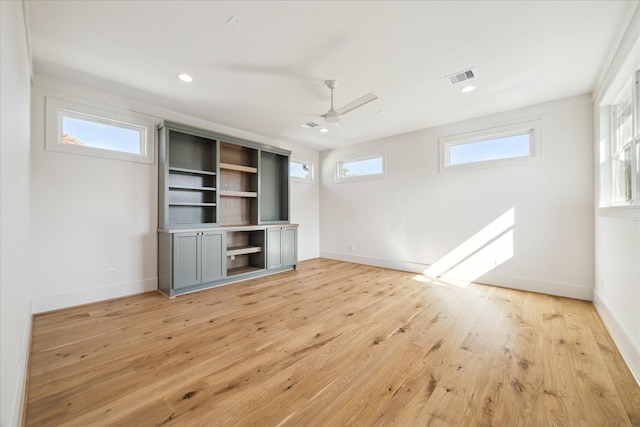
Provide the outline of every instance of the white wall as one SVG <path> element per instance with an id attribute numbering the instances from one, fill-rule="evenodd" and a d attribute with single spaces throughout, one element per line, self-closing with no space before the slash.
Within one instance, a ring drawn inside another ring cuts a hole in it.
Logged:
<path id="1" fill-rule="evenodd" d="M 34 287 L 33 292 L 33 312 L 39 312 L 156 289 L 157 285 L 157 164 L 151 165 L 45 151 L 45 96 L 74 100 L 91 105 L 98 103 L 127 109 L 151 116 L 157 120 L 167 119 L 230 135 L 278 146 L 302 153 L 307 157 L 319 157 L 317 152 L 293 146 L 288 146 L 240 131 L 82 86 L 36 74 L 32 97 L 32 233 Z M 318 236 L 317 186 L 292 183 L 291 210 L 292 221 L 300 224 L 299 249 L 300 259 L 316 257 Z M 106 270 L 111 267 L 116 267 L 116 278 L 108 278 Z"/>
<path id="2" fill-rule="evenodd" d="M 600 165 L 597 160 L 594 164 L 597 179 L 594 181 L 596 192 L 602 191 L 602 207 L 596 206 L 595 225 L 596 231 L 595 250 L 596 282 L 594 293 L 594 304 L 639 383 L 640 377 L 640 206 L 630 207 L 606 207 L 609 197 L 609 169 L 600 170 Z M 640 4 L 636 9 L 628 27 L 610 64 L 605 64 L 603 81 L 595 95 L 594 112 L 596 130 L 595 135 L 602 135 L 605 140 L 607 130 L 599 127 L 600 107 L 609 105 L 622 85 L 630 86 L 633 71 L 640 69 Z M 594 138 L 594 147 L 600 147 L 599 138 Z"/>
<path id="3" fill-rule="evenodd" d="M 1 353 L 0 426 L 16 426 L 20 424 L 25 381 L 31 320 L 30 297 L 30 184 L 29 142 L 30 138 L 30 62 L 21 1 L 1 1 L 0 6 L 1 25 L 0 48 L 1 101 L 0 108 L 0 305 L 0 349 Z"/>
<path id="4" fill-rule="evenodd" d="M 319 206 L 319 179 L 317 178 L 312 182 L 303 182 L 291 180 L 290 185 L 291 215 L 290 222 L 299 224 L 298 235 L 298 256 L 299 260 L 311 259 L 319 257 L 319 217 L 320 213 Z M 320 162 L 319 152 L 308 148 L 285 144 L 281 147 L 292 151 L 292 158 L 307 161 L 312 161 L 318 170 Z"/>
<path id="5" fill-rule="evenodd" d="M 320 199 L 321 236 L 320 245 L 321 256 L 420 272 L 439 261 L 474 236 L 490 241 L 494 237 L 476 234 L 512 209 L 514 220 L 511 234 L 507 232 L 501 238 L 472 255 L 468 253 L 456 259 L 465 267 L 481 259 L 474 277 L 479 282 L 591 300 L 593 284 L 593 235 L 592 108 L 590 96 L 584 95 L 360 144 L 353 147 L 322 152 L 322 177 Z M 438 138 L 520 122 L 542 120 L 542 160 L 540 164 L 494 168 L 460 172 L 439 173 Z M 335 161 L 347 153 L 377 147 L 387 151 L 387 179 L 342 183 L 334 183 Z"/>

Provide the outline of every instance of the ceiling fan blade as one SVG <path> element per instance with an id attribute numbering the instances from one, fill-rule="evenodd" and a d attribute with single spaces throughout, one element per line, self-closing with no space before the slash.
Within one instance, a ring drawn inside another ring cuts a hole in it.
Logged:
<path id="1" fill-rule="evenodd" d="M 339 130 L 344 133 L 345 132 L 347 131 L 346 127 L 344 123 L 344 122 L 337 122 L 333 123 L 333 126 Z"/>
<path id="2" fill-rule="evenodd" d="M 347 113 L 379 98 L 373 93 L 369 93 L 355 100 L 336 110 L 338 114 L 342 115 Z"/>

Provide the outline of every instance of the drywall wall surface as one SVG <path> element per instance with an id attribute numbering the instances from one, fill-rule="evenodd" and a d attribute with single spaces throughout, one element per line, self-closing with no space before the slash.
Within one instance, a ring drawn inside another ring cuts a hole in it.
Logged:
<path id="1" fill-rule="evenodd" d="M 639 384 L 640 381 L 640 206 L 625 206 L 607 207 L 610 202 L 610 169 L 607 161 L 600 163 L 600 158 L 595 158 L 594 165 L 596 178 L 594 182 L 595 192 L 602 195 L 597 198 L 603 206 L 595 206 L 595 279 L 594 304 Z M 623 32 L 620 43 L 610 63 L 603 65 L 604 77 L 595 95 L 594 111 L 596 135 L 605 138 L 609 131 L 605 118 L 601 116 L 601 108 L 607 111 L 607 107 L 615 102 L 616 95 L 626 87 L 631 87 L 633 75 L 640 67 L 640 2 L 636 2 L 635 9 L 628 26 Z M 601 144 L 600 138 L 594 138 L 592 146 L 600 148 Z M 603 157 L 607 157 L 604 151 Z"/>
<path id="2" fill-rule="evenodd" d="M 365 143 L 321 153 L 320 232 L 320 250 L 321 256 L 408 270 L 414 272 L 587 299 L 591 299 L 593 284 L 593 234 L 592 107 L 588 94 Z M 537 120 L 541 123 L 541 162 L 533 164 L 441 173 L 439 166 L 439 138 L 518 123 Z M 343 158 L 377 150 L 386 152 L 386 179 L 335 183 L 336 162 Z"/>
<path id="3" fill-rule="evenodd" d="M 23 16 L 22 2 L 3 0 L 0 4 L 1 29 L 0 44 L 0 94 L 0 195 L 0 324 L 1 378 L 0 401 L 0 425 L 4 427 L 20 425 L 22 410 L 31 324 L 30 293 L 31 284 L 30 245 L 30 95 L 30 62 Z"/>
<path id="4" fill-rule="evenodd" d="M 291 179 L 290 182 L 290 197 L 291 223 L 299 224 L 298 233 L 298 257 L 299 261 L 316 258 L 319 257 L 319 186 L 318 172 L 320 160 L 318 151 L 305 147 L 284 143 L 280 147 L 291 151 L 291 159 L 301 161 L 312 162 L 314 167 L 314 179 L 307 182 Z"/>
<path id="5" fill-rule="evenodd" d="M 33 310 L 39 312 L 157 289 L 157 160 L 153 165 L 46 151 L 45 146 L 45 98 L 50 97 L 78 102 L 95 107 L 115 107 L 145 115 L 158 122 L 165 119 L 241 138 L 249 139 L 284 148 L 317 158 L 318 152 L 291 146 L 284 147 L 279 143 L 181 114 L 106 93 L 87 87 L 36 74 L 32 98 L 32 161 L 33 269 L 34 273 Z M 318 225 L 318 188 L 305 184 L 291 183 L 291 221 L 300 224 L 299 252 L 300 258 L 317 257 Z M 115 267 L 115 277 L 109 277 L 109 271 Z"/>
<path id="6" fill-rule="evenodd" d="M 640 209 L 632 210 L 625 210 L 623 214 L 615 209 L 601 209 L 596 218 L 596 286 L 594 298 L 595 305 L 639 383 L 640 383 L 640 309 L 640 240 Z"/>

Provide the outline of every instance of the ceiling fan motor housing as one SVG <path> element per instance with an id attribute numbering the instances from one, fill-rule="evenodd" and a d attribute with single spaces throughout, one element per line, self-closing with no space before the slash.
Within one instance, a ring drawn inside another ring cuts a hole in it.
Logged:
<path id="1" fill-rule="evenodd" d="M 340 114 L 336 111 L 334 109 L 330 109 L 325 115 L 324 117 L 325 121 L 331 123 L 335 123 L 340 121 Z"/>

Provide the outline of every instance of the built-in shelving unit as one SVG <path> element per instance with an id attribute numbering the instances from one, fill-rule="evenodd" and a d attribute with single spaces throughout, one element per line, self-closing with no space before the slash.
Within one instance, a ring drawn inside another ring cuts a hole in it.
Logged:
<path id="1" fill-rule="evenodd" d="M 175 123 L 164 122 L 159 128 L 159 190 L 158 281 L 160 290 L 171 296 L 264 274 L 295 268 L 297 261 L 297 226 L 289 223 L 289 151 L 233 138 Z"/>

